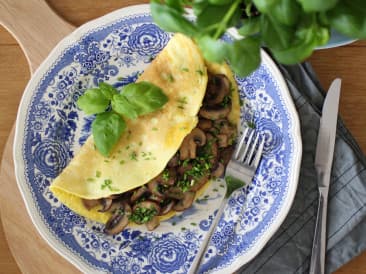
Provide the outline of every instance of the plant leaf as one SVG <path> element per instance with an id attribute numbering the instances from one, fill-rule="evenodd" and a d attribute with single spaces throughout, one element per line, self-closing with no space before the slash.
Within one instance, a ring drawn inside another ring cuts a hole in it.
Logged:
<path id="1" fill-rule="evenodd" d="M 127 99 L 130 104 L 134 106 L 137 111 L 139 115 L 147 114 L 161 108 L 168 100 L 168 98 L 161 89 L 161 88 L 151 83 L 151 82 L 142 81 L 137 83 L 132 83 L 125 86 L 124 87 L 121 93 Z"/>
<path id="2" fill-rule="evenodd" d="M 242 25 L 239 29 L 238 31 L 240 35 L 245 36 L 249 36 L 258 33 L 260 30 L 260 18 L 258 17 L 249 17 L 251 18 L 243 19 L 242 21 Z"/>
<path id="3" fill-rule="evenodd" d="M 78 98 L 77 103 L 78 107 L 84 111 L 87 115 L 94 114 L 104 112 L 109 105 L 110 101 L 104 94 L 101 90 L 97 88 L 92 88 L 94 89 L 87 89 L 83 95 Z"/>
<path id="4" fill-rule="evenodd" d="M 279 0 L 253 0 L 253 2 L 258 10 L 263 14 L 270 13 L 273 7 L 273 6 L 277 4 Z"/>
<path id="5" fill-rule="evenodd" d="M 136 83 L 131 83 L 127 85 L 123 88 L 121 93 L 113 96 L 112 101 L 112 109 L 118 113 L 131 119 L 135 119 L 140 115 L 146 114 L 154 111 L 162 107 L 168 100 L 168 98 L 163 92 L 160 88 L 149 82 L 144 81 Z"/>
<path id="6" fill-rule="evenodd" d="M 104 156 L 108 157 L 111 151 L 118 141 L 125 130 L 126 126 L 125 122 L 121 116 L 115 113 L 111 112 L 107 112 L 98 114 L 92 124 L 92 132 L 95 144 L 99 152 Z"/>
<path id="7" fill-rule="evenodd" d="M 337 4 L 338 0 L 297 0 L 302 6 L 305 12 L 309 13 L 312 12 L 317 12 L 329 10 L 332 8 Z"/>
<path id="8" fill-rule="evenodd" d="M 353 38 L 364 39 L 366 38 L 366 1 L 355 1 L 345 1 L 339 2 L 337 6 L 333 9 L 327 12 L 327 15 L 331 26 L 335 29 L 340 33 Z"/>
<path id="9" fill-rule="evenodd" d="M 247 76 L 252 72 L 259 66 L 260 62 L 260 47 L 259 40 L 251 37 L 248 37 L 243 39 L 234 41 L 232 44 L 227 44 L 227 50 L 228 60 L 234 71 L 240 76 Z"/>
<path id="10" fill-rule="evenodd" d="M 266 15 L 261 15 L 261 35 L 262 39 L 266 46 L 272 49 L 285 49 L 289 47 L 293 38 L 295 30 L 291 27 L 280 23 L 270 16 Z"/>
<path id="11" fill-rule="evenodd" d="M 102 92 L 104 96 L 110 100 L 112 99 L 113 95 L 117 94 L 118 92 L 116 88 L 109 84 L 102 82 L 100 83 L 99 84 L 99 88 L 101 92 Z"/>
<path id="12" fill-rule="evenodd" d="M 150 5 L 152 16 L 155 22 L 162 28 L 166 31 L 171 32 L 180 32 L 189 36 L 194 36 L 197 32 L 195 25 L 188 20 L 177 10 L 170 6 L 163 5 L 156 1 L 158 0 L 153 0 Z"/>
<path id="13" fill-rule="evenodd" d="M 139 110 L 132 104 L 131 104 L 123 94 L 118 94 L 113 97 L 111 102 L 112 108 L 114 111 L 130 119 L 135 119 L 137 118 L 139 114 Z"/>
<path id="14" fill-rule="evenodd" d="M 197 39 L 197 42 L 205 59 L 214 62 L 218 62 L 218 63 L 222 62 L 225 58 L 227 54 L 226 45 L 222 40 L 217 39 L 217 40 L 207 35 L 201 37 Z"/>
<path id="15" fill-rule="evenodd" d="M 291 26 L 295 25 L 298 21 L 300 17 L 301 11 L 301 6 L 296 1 L 292 0 L 279 0 L 277 4 L 273 6 L 271 13 L 271 16 L 275 19 L 282 24 L 289 26 Z"/>

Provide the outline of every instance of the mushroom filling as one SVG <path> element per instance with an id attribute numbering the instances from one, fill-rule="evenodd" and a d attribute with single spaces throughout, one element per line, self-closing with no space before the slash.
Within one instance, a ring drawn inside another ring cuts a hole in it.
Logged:
<path id="1" fill-rule="evenodd" d="M 236 126 L 230 123 L 227 117 L 231 110 L 230 83 L 226 76 L 220 74 L 216 75 L 209 75 L 209 82 L 199 115 L 199 124 L 184 139 L 178 151 L 171 159 L 164 170 L 157 176 L 144 185 L 119 195 L 114 195 L 96 200 L 83 200 L 84 206 L 89 210 L 98 205 L 101 212 L 109 212 L 111 216 L 107 223 L 105 232 L 111 235 L 119 233 L 127 226 L 128 222 L 133 222 L 137 224 L 145 224 L 148 230 L 154 230 L 160 223 L 158 216 L 165 215 L 172 211 L 183 211 L 191 206 L 195 198 L 197 191 L 211 179 L 223 176 L 226 166 L 234 148 L 234 142 L 237 133 Z"/>

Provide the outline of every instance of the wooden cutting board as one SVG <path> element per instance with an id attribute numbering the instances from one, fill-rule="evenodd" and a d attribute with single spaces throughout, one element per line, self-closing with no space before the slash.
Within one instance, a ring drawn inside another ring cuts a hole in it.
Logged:
<path id="1" fill-rule="evenodd" d="M 55 269 L 62 269 L 62 273 L 80 273 L 77 269 L 58 254 L 43 240 L 32 223 L 26 209 L 15 179 L 12 151 L 15 127 L 14 125 L 4 149 L 0 175 L 1 188 L 0 197 L 0 204 L 1 216 L 6 237 L 10 248 L 21 270 L 26 273 L 54 273 Z M 43 0 L 2 0 L 0 3 L 0 22 L 9 32 L 13 34 L 24 52 L 28 62 L 31 73 L 33 73 L 48 54 L 59 41 L 74 30 L 74 27 L 56 15 Z"/>
<path id="2" fill-rule="evenodd" d="M 62 273 L 80 273 L 76 268 L 53 250 L 41 237 L 34 226 L 26 210 L 24 202 L 18 189 L 15 177 L 12 151 L 15 127 L 14 124 L 4 149 L 0 173 L 1 190 L 0 193 L 0 210 L 5 234 L 11 251 L 14 255 L 20 269 L 25 273 L 54 273 L 62 270 Z M 20 45 L 26 57 L 32 74 L 60 40 L 73 31 L 76 28 L 65 21 L 52 11 L 45 1 L 41 0 L 0 0 L 0 22 L 16 39 Z"/>

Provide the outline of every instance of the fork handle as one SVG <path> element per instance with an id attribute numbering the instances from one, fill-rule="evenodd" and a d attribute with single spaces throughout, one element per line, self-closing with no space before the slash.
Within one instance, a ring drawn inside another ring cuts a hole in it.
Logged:
<path id="1" fill-rule="evenodd" d="M 326 237 L 327 208 L 328 196 L 328 188 L 324 188 L 320 187 L 319 190 L 319 199 L 317 215 L 315 229 L 313 244 L 312 251 L 310 266 L 310 274 L 324 274 L 325 266 Z"/>

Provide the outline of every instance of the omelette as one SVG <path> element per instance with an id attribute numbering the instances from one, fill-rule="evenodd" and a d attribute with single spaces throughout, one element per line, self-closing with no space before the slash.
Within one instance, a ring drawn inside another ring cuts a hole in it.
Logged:
<path id="1" fill-rule="evenodd" d="M 139 77 L 137 82 L 146 81 L 160 87 L 168 98 L 168 102 L 159 110 L 142 116 L 137 119 L 126 121 L 128 131 L 123 134 L 108 157 L 103 156 L 95 147 L 92 134 L 67 166 L 51 184 L 50 190 L 60 201 L 75 212 L 92 220 L 106 224 L 110 234 L 115 234 L 114 228 L 124 216 L 124 226 L 131 220 L 136 223 L 150 223 L 154 220 L 149 229 L 156 227 L 159 221 L 170 217 L 175 212 L 188 208 L 196 197 L 204 184 L 211 179 L 222 175 L 224 167 L 219 157 L 229 158 L 233 148 L 240 111 L 238 91 L 233 74 L 227 64 L 217 64 L 206 62 L 196 44 L 189 38 L 181 34 L 175 34 L 164 48 Z M 217 153 L 213 156 L 206 153 L 212 150 Z M 193 171 L 197 166 L 201 167 L 198 173 Z M 220 91 L 224 85 L 225 92 Z M 148 210 L 143 209 L 144 204 Z"/>

